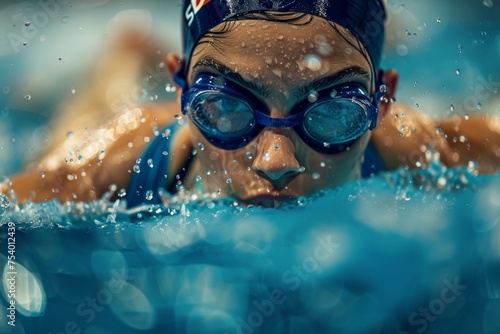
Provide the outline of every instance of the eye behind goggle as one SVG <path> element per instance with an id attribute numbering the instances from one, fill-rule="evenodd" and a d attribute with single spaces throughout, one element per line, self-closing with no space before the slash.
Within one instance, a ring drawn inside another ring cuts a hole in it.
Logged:
<path id="1" fill-rule="evenodd" d="M 327 151 L 332 147 L 337 147 L 351 144 L 367 131 L 370 125 L 370 121 L 366 106 L 358 100 L 346 98 L 335 98 L 337 99 L 324 101 L 319 104 L 311 106 L 304 114 L 303 129 L 304 134 L 312 140 L 316 146 L 323 147 L 322 151 Z"/>
<path id="2" fill-rule="evenodd" d="M 190 105 L 188 111 L 188 115 L 199 128 L 203 132 L 211 137 L 220 139 L 225 141 L 238 140 L 245 136 L 253 130 L 256 124 L 254 111 L 245 101 L 240 98 L 218 91 L 211 91 L 209 92 L 202 92 L 195 96 Z"/>

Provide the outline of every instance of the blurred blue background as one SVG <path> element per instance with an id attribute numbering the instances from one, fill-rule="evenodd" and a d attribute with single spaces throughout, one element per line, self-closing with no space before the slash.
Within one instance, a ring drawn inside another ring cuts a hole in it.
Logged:
<path id="1" fill-rule="evenodd" d="M 18 263 L 17 328 L 7 327 L 6 271 L 3 275 L 0 302 L 0 333 L 42 333 L 79 332 L 87 334 L 122 333 L 235 333 L 238 326 L 244 333 L 464 333 L 500 334 L 499 312 L 500 308 L 500 180 L 498 175 L 475 177 L 467 168 L 448 170 L 438 162 L 422 172 L 426 187 L 418 188 L 411 183 L 412 175 L 403 169 L 390 174 L 347 184 L 291 210 L 248 209 L 230 202 L 181 199 L 167 207 L 143 208 L 142 212 L 128 213 L 121 202 L 60 203 L 53 201 L 22 206 L 12 204 L 0 218 L 17 223 L 16 254 Z M 118 26 L 139 25 L 161 43 L 152 47 L 155 63 L 169 51 L 180 51 L 178 1 L 39 0 L 0 2 L 0 177 L 12 174 L 57 140 L 53 120 L 64 118 L 69 100 L 86 98 L 85 85 L 102 64 L 102 55 L 109 49 Z M 396 67 L 401 75 L 399 100 L 435 117 L 469 113 L 500 113 L 500 61 L 500 4 L 490 0 L 444 1 L 389 1 L 390 20 L 383 68 Z M 334 251 L 318 264 L 312 260 L 327 238 L 335 244 Z M 0 226 L 0 269 L 6 262 L 6 224 Z M 283 290 L 285 296 L 260 313 L 274 288 Z M 173 96 L 162 88 L 148 93 L 153 100 L 169 99 Z M 305 278 L 290 273 L 297 267 L 308 270 Z M 431 184 L 444 179 L 444 188 L 438 190 Z M 421 313 L 424 308 L 432 310 L 428 318 Z"/>

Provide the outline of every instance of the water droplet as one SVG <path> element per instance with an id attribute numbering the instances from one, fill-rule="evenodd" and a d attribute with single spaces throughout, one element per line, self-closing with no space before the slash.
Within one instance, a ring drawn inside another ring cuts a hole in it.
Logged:
<path id="1" fill-rule="evenodd" d="M 153 198 L 153 192 L 152 190 L 148 190 L 147 192 L 146 190 L 146 200 L 151 201 Z"/>
<path id="2" fill-rule="evenodd" d="M 480 110 L 482 109 L 482 105 L 481 102 L 477 102 L 476 107 L 479 111 Z"/>
<path id="3" fill-rule="evenodd" d="M 463 50 L 463 46 L 460 44 L 458 44 L 458 49 L 461 54 Z"/>
<path id="4" fill-rule="evenodd" d="M 319 93 L 317 91 L 313 91 L 309 93 L 308 97 L 308 101 L 311 103 L 313 103 L 317 101 L 319 97 Z"/>
<path id="5" fill-rule="evenodd" d="M 195 149 L 194 148 L 191 152 L 191 155 L 194 156 L 196 155 L 198 151 Z"/>
<path id="6" fill-rule="evenodd" d="M 437 181 L 437 185 L 439 189 L 443 189 L 446 185 L 447 184 L 447 180 L 444 176 L 440 176 L 442 177 L 439 177 Z"/>
<path id="7" fill-rule="evenodd" d="M 313 71 L 317 71 L 321 69 L 322 64 L 321 63 L 321 59 L 316 55 L 306 55 L 304 59 L 306 67 Z"/>
<path id="8" fill-rule="evenodd" d="M 406 128 L 405 124 L 400 124 L 398 128 L 399 131 L 401 132 L 405 132 Z"/>
<path id="9" fill-rule="evenodd" d="M 211 175 L 211 171 L 210 170 L 206 170 L 206 175 Z"/>
<path id="10" fill-rule="evenodd" d="M 126 196 L 126 189 L 122 188 L 118 191 L 118 197 L 122 198 Z"/>
<path id="11" fill-rule="evenodd" d="M 219 156 L 217 152 L 213 151 L 214 152 L 211 152 L 209 156 L 210 160 L 214 161 L 218 159 L 218 155 Z"/>
<path id="12" fill-rule="evenodd" d="M 3 194 L 0 193 L 0 209 L 4 210 L 8 208 L 10 206 L 10 202 L 8 198 Z"/>
<path id="13" fill-rule="evenodd" d="M 80 162 L 83 158 L 83 156 L 82 155 L 78 155 L 78 157 L 77 157 Z"/>
<path id="14" fill-rule="evenodd" d="M 468 113 L 464 115 L 465 120 L 469 120 L 470 119 L 470 115 Z"/>
<path id="15" fill-rule="evenodd" d="M 494 3 L 493 2 L 492 0 L 483 0 L 483 5 L 489 8 L 492 8 Z"/>
<path id="16" fill-rule="evenodd" d="M 154 166 L 154 164 L 153 159 L 149 159 L 148 158 L 147 163 L 150 168 L 153 168 Z"/>
<path id="17" fill-rule="evenodd" d="M 25 26 L 27 27 L 31 25 L 31 22 L 27 21 L 29 22 L 25 22 Z"/>
<path id="18" fill-rule="evenodd" d="M 320 166 L 324 168 L 326 166 L 325 162 L 321 162 L 320 165 Z"/>
<path id="19" fill-rule="evenodd" d="M 454 105 L 452 103 L 450 106 L 450 109 L 453 113 L 454 109 Z"/>
<path id="20" fill-rule="evenodd" d="M 182 116 L 178 114 L 177 114 L 173 117 L 177 120 L 181 120 L 182 118 Z"/>
<path id="21" fill-rule="evenodd" d="M 40 175 L 43 180 L 46 176 L 47 175 L 43 172 L 41 172 Z"/>
<path id="22" fill-rule="evenodd" d="M 74 132 L 73 131 L 69 131 L 68 133 L 67 131 L 66 137 L 69 139 L 74 137 Z"/>
<path id="23" fill-rule="evenodd" d="M 133 170 L 135 173 L 139 173 L 141 172 L 140 167 L 140 166 L 136 164 L 135 166 L 134 164 Z"/>
<path id="24" fill-rule="evenodd" d="M 270 156 L 267 152 L 265 153 L 264 153 L 262 157 L 265 161 L 269 161 L 270 160 Z"/>
<path id="25" fill-rule="evenodd" d="M 311 175 L 313 180 L 317 180 L 321 178 L 319 177 L 321 177 L 319 173 L 315 172 Z"/>
<path id="26" fill-rule="evenodd" d="M 456 72 L 457 75 L 460 75 L 460 69 L 457 69 Z"/>
<path id="27" fill-rule="evenodd" d="M 336 89 L 332 89 L 334 90 L 330 93 L 330 97 L 334 98 L 335 97 L 336 97 L 338 93 Z"/>
<path id="28" fill-rule="evenodd" d="M 204 150 L 204 145 L 201 143 L 199 143 L 197 144 L 199 149 L 202 151 Z"/>
<path id="29" fill-rule="evenodd" d="M 280 146 L 276 144 L 275 147 L 276 150 L 279 150 L 280 148 Z"/>
<path id="30" fill-rule="evenodd" d="M 226 181 L 227 185 L 228 184 L 232 183 L 232 179 L 230 178 L 229 177 Z"/>
<path id="31" fill-rule="evenodd" d="M 379 89 L 380 92 L 382 93 L 386 93 L 387 91 L 387 86 L 385 85 L 381 85 Z"/>
<path id="32" fill-rule="evenodd" d="M 283 40 L 284 38 L 284 36 L 282 35 L 278 35 L 277 38 L 279 40 Z"/>
<path id="33" fill-rule="evenodd" d="M 302 196 L 300 196 L 299 198 L 298 196 L 297 203 L 300 206 L 305 206 L 307 204 L 307 200 L 306 197 Z"/>
<path id="34" fill-rule="evenodd" d="M 32 96 L 31 98 L 31 95 L 26 95 L 25 94 L 24 99 L 27 101 L 31 100 Z"/>
<path id="35" fill-rule="evenodd" d="M 65 24 L 69 22 L 70 18 L 69 16 L 64 16 L 62 17 L 61 18 L 61 23 Z"/>
<path id="36" fill-rule="evenodd" d="M 275 68 L 273 69 L 272 70 L 273 74 L 274 74 L 279 78 L 281 78 L 282 74 L 282 73 L 281 69 Z"/>
<path id="37" fill-rule="evenodd" d="M 438 16 L 437 21 L 437 23 L 441 23 L 442 22 L 440 18 Z"/>
<path id="38" fill-rule="evenodd" d="M 246 151 L 246 155 L 249 160 L 252 160 L 253 158 L 253 157 L 252 153 L 248 151 L 247 153 Z"/>
<path id="39" fill-rule="evenodd" d="M 59 57 L 58 60 L 61 61 L 62 59 L 62 57 Z"/>
<path id="40" fill-rule="evenodd" d="M 76 93 L 76 89 L 72 87 L 71 89 L 71 93 L 74 94 Z"/>
<path id="41" fill-rule="evenodd" d="M 165 91 L 168 93 L 172 93 L 176 92 L 176 86 L 169 83 L 167 83 L 165 87 Z"/>
<path id="42" fill-rule="evenodd" d="M 200 175 L 198 175 L 195 177 L 195 181 L 197 182 L 200 182 L 202 179 Z"/>

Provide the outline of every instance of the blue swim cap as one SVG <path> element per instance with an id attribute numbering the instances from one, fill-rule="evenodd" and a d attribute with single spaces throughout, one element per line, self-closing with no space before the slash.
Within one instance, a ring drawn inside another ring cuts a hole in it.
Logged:
<path id="1" fill-rule="evenodd" d="M 349 30 L 361 43 L 367 51 L 375 69 L 379 66 L 384 42 L 386 13 L 382 0 L 284 0 L 280 1 L 262 0 L 183 0 L 183 37 L 184 57 L 189 61 L 193 50 L 200 38 L 210 30 L 221 23 L 249 13 L 268 11 L 295 12 L 310 14 L 324 18 Z"/>

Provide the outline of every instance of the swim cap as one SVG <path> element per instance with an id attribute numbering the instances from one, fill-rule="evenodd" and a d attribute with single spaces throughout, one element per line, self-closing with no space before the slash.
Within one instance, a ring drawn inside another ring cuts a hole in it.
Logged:
<path id="1" fill-rule="evenodd" d="M 349 30 L 361 43 L 367 51 L 375 68 L 379 66 L 384 41 L 386 13 L 382 0 L 284 0 L 280 1 L 260 0 L 184 0 L 183 11 L 183 31 L 184 57 L 189 61 L 193 50 L 200 38 L 210 30 L 221 23 L 249 13 L 267 11 L 296 12 L 315 15 L 324 18 Z"/>

